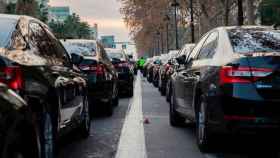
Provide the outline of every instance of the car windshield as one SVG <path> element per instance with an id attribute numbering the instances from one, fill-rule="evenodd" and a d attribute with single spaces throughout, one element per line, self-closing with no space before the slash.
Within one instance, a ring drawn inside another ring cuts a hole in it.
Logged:
<path id="1" fill-rule="evenodd" d="M 124 59 L 124 55 L 122 53 L 114 52 L 108 52 L 108 55 L 110 59 L 116 58 L 117 59 Z"/>
<path id="2" fill-rule="evenodd" d="M 69 54 L 69 55 L 74 54 L 76 54 L 86 56 L 91 56 L 92 54 L 92 52 L 86 47 L 81 46 L 73 44 L 67 43 L 65 43 L 63 44 Z"/>
<path id="3" fill-rule="evenodd" d="M 94 42 L 82 41 L 65 41 L 67 42 L 62 41 L 63 44 L 67 50 L 70 54 L 79 54 L 85 56 L 96 56 L 96 44 Z"/>
<path id="4" fill-rule="evenodd" d="M 259 29 L 232 29 L 228 31 L 228 33 L 234 52 L 243 54 L 255 52 L 280 52 L 280 31 L 269 30 Z"/>
<path id="5" fill-rule="evenodd" d="M 15 28 L 17 21 L 17 20 L 5 18 L 0 18 L 0 47 L 4 47 L 8 44 L 9 40 L 8 40 L 11 36 L 13 31 Z"/>

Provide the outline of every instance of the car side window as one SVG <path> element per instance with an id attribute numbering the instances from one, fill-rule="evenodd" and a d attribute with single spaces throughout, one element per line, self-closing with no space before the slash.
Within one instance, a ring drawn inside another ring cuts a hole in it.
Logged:
<path id="1" fill-rule="evenodd" d="M 218 32 L 214 31 L 216 32 L 212 32 L 207 39 L 203 45 L 198 56 L 198 59 L 209 59 L 213 57 L 215 53 L 217 45 L 218 37 Z"/>
<path id="2" fill-rule="evenodd" d="M 197 44 L 189 55 L 187 59 L 187 63 L 191 60 L 195 59 L 204 43 L 205 43 L 205 41 L 209 35 L 210 34 L 206 34 L 206 35 L 201 38 L 201 39 Z"/>
<path id="3" fill-rule="evenodd" d="M 67 52 L 60 42 L 61 41 L 57 40 L 55 36 L 46 28 L 45 29 L 46 31 L 52 43 L 51 43 L 54 50 L 54 52 L 58 61 L 59 62 L 66 66 L 71 66 L 71 64 L 70 57 L 69 57 Z"/>
<path id="4" fill-rule="evenodd" d="M 31 46 L 33 50 L 34 48 L 38 54 L 39 53 L 38 55 L 46 57 L 46 56 L 50 57 L 54 57 L 55 55 L 53 52 L 51 45 L 51 42 L 43 28 L 39 24 L 35 22 L 31 22 L 29 25 L 29 32 L 30 48 Z"/>

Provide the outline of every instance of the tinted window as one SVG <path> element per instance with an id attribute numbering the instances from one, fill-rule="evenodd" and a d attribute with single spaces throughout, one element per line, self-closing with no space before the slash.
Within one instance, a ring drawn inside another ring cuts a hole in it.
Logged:
<path id="1" fill-rule="evenodd" d="M 122 53 L 114 52 L 107 52 L 109 58 L 112 59 L 114 58 L 121 59 L 125 58 L 123 54 Z"/>
<path id="2" fill-rule="evenodd" d="M 16 26 L 17 22 L 17 20 L 10 19 L 6 19 L 2 18 L 1 20 L 0 18 L 0 47 L 4 47 L 7 46 L 8 43 L 10 38 L 11 38 L 12 33 L 14 30 Z"/>
<path id="3" fill-rule="evenodd" d="M 40 53 L 41 56 L 51 56 L 55 57 L 54 51 L 50 40 L 48 36 L 42 27 L 37 23 L 30 23 L 30 30 L 29 34 L 30 40 L 30 44 L 32 48 L 37 50 L 36 52 Z"/>
<path id="4" fill-rule="evenodd" d="M 46 28 L 45 29 L 51 41 L 51 46 L 52 46 L 57 59 L 61 61 L 64 65 L 70 65 L 70 60 L 66 50 L 65 49 L 62 45 L 59 40 L 57 40 L 55 36 Z"/>
<path id="5" fill-rule="evenodd" d="M 85 59 L 81 62 L 81 65 L 94 65 L 98 63 L 94 60 L 86 59 Z"/>
<path id="6" fill-rule="evenodd" d="M 280 32 L 278 31 L 270 30 L 266 30 L 258 28 L 254 29 L 234 29 L 228 30 L 229 39 L 230 39 L 234 52 L 241 53 L 262 52 L 280 52 Z"/>
<path id="7" fill-rule="evenodd" d="M 190 54 L 187 60 L 188 62 L 191 58 L 194 59 L 196 57 L 200 50 L 205 41 L 209 34 L 208 34 L 204 36 L 203 36 L 196 46 L 194 48 Z"/>
<path id="8" fill-rule="evenodd" d="M 215 53 L 217 45 L 218 33 L 219 32 L 215 32 L 211 33 L 203 45 L 202 49 L 201 47 L 200 53 L 198 57 L 198 59 L 203 59 L 212 58 Z"/>

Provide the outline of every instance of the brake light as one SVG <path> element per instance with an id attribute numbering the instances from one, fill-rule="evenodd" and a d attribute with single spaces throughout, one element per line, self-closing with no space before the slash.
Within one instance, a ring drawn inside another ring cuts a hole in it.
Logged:
<path id="1" fill-rule="evenodd" d="M 95 71 L 97 75 L 103 75 L 104 73 L 104 66 L 102 65 L 98 65 L 95 67 Z"/>
<path id="2" fill-rule="evenodd" d="M 272 74 L 272 69 L 263 68 L 259 68 L 241 67 L 237 67 L 225 66 L 221 68 L 220 73 L 220 83 L 221 85 L 229 83 L 251 83 L 256 81 L 260 78 L 265 77 L 271 74 Z"/>
<path id="3" fill-rule="evenodd" d="M 22 72 L 20 68 L 15 66 L 13 67 L 8 67 L 0 68 L 0 82 L 3 83 L 7 84 L 9 88 L 13 89 L 14 90 L 19 90 L 23 88 L 23 81 Z"/>

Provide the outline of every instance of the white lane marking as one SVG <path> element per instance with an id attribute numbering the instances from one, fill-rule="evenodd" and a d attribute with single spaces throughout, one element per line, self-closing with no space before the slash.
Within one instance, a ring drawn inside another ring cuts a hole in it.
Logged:
<path id="1" fill-rule="evenodd" d="M 133 96 L 129 111 L 128 112 L 123 126 L 117 152 L 115 158 L 147 158 L 144 129 L 143 122 L 142 101 L 142 94 L 141 79 L 140 74 L 138 71 L 134 92 L 134 96 Z"/>

